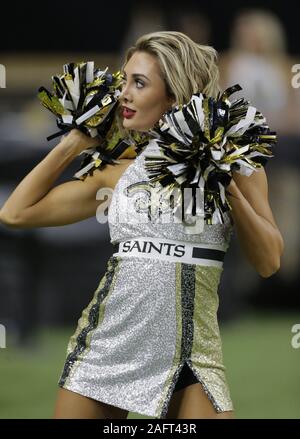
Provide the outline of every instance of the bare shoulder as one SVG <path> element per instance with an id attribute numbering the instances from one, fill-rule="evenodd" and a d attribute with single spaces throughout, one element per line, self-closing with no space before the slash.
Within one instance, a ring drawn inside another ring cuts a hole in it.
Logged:
<path id="1" fill-rule="evenodd" d="M 266 200 L 268 196 L 268 182 L 266 173 L 264 167 L 259 168 L 249 176 L 245 176 L 237 172 L 233 172 L 233 177 L 236 183 L 238 184 L 239 188 L 245 196 L 252 198 L 256 197 L 258 191 Z"/>
<path id="2" fill-rule="evenodd" d="M 98 177 L 101 183 L 102 188 L 103 187 L 109 187 L 113 189 L 114 189 L 118 181 L 122 175 L 126 170 L 135 160 L 136 159 L 118 159 L 119 163 L 111 165 L 112 164 L 106 164 L 106 166 L 98 173 Z"/>

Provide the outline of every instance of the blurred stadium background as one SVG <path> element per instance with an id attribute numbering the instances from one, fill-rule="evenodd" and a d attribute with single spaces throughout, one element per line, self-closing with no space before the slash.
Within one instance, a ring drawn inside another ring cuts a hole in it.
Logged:
<path id="1" fill-rule="evenodd" d="M 0 61 L 6 72 L 6 84 L 1 83 L 0 94 L 0 207 L 20 181 L 55 145 L 55 140 L 47 142 L 46 137 L 56 130 L 54 117 L 41 106 L 36 96 L 39 85 L 49 88 L 51 75 L 62 72 L 62 65 L 69 62 L 94 60 L 97 66 L 119 69 L 125 49 L 140 35 L 157 30 L 176 30 L 184 32 L 199 43 L 213 45 L 219 52 L 222 89 L 238 82 L 243 88 L 243 94 L 267 116 L 270 127 L 278 132 L 279 141 L 273 158 L 267 166 L 270 204 L 285 241 L 285 250 L 280 271 L 268 279 L 261 278 L 244 258 L 235 235 L 227 255 L 219 292 L 220 296 L 219 318 L 223 342 L 224 360 L 238 418 L 300 418 L 300 349 L 292 345 L 292 327 L 300 322 L 300 241 L 300 209 L 299 200 L 300 178 L 300 88 L 293 87 L 294 66 L 300 63 L 299 23 L 297 15 L 286 2 L 247 1 L 207 2 L 190 1 L 180 2 L 137 1 L 129 0 L 121 3 L 90 4 L 88 8 L 81 3 L 62 3 L 44 2 L 42 8 L 27 3 L 1 5 L 1 13 L 8 26 L 0 29 L 1 38 Z M 67 342 L 75 327 L 82 310 L 90 300 L 112 252 L 107 224 L 99 224 L 94 218 L 75 224 L 61 227 L 12 230 L 0 224 L 0 325 L 6 328 L 6 348 L 0 347 L 0 418 L 51 418 L 59 375 L 64 363 Z M 56 183 L 71 179 L 80 162 L 75 160 Z M 132 418 L 142 416 L 130 414 Z"/>

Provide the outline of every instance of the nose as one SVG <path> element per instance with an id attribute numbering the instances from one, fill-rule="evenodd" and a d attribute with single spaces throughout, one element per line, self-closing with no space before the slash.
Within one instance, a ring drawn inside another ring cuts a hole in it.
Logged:
<path id="1" fill-rule="evenodd" d="M 125 102 L 132 102 L 132 96 L 130 92 L 129 85 L 130 84 L 127 84 L 122 86 L 121 94 L 119 96 L 119 100 Z"/>

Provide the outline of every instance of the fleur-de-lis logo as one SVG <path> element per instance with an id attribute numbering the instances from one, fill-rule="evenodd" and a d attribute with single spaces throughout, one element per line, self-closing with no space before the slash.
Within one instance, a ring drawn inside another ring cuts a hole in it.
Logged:
<path id="1" fill-rule="evenodd" d="M 147 181 L 140 181 L 142 182 L 135 183 L 128 186 L 124 189 L 124 192 L 127 197 L 131 198 L 136 197 L 139 193 L 141 197 L 137 197 L 134 201 L 134 207 L 136 212 L 140 213 L 147 212 L 149 220 L 153 219 L 162 214 L 172 211 L 172 207 L 170 204 L 169 199 L 166 195 L 166 193 L 158 183 L 154 184 Z"/>
<path id="2" fill-rule="evenodd" d="M 137 213 L 147 213 L 147 217 L 149 222 L 174 223 L 182 223 L 186 234 L 193 234 L 202 233 L 204 226 L 203 203 L 203 196 L 200 195 L 200 188 L 196 196 L 196 201 L 198 204 L 197 215 L 194 215 L 191 210 L 192 192 L 192 188 L 186 188 L 184 195 L 180 189 L 175 187 L 171 190 L 167 187 L 162 187 L 158 182 L 154 183 L 147 181 L 141 181 L 127 186 L 124 190 L 124 194 L 129 198 L 135 197 L 134 202 L 134 208 Z M 185 210 L 181 205 L 186 205 Z"/>

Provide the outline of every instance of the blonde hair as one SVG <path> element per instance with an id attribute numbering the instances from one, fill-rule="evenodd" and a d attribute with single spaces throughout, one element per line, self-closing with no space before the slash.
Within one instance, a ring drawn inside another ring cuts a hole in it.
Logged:
<path id="1" fill-rule="evenodd" d="M 219 70 L 217 64 L 218 53 L 212 46 L 198 44 L 183 33 L 175 31 L 159 31 L 146 34 L 138 38 L 134 45 L 127 50 L 122 68 L 123 69 L 133 54 L 138 51 L 147 53 L 153 55 L 157 58 L 166 87 L 167 96 L 175 99 L 176 106 L 186 104 L 194 93 L 201 92 L 205 94 L 216 98 L 220 90 L 219 85 Z M 121 119 L 119 125 L 121 132 L 130 136 L 135 132 L 132 130 L 125 130 L 122 126 Z"/>

